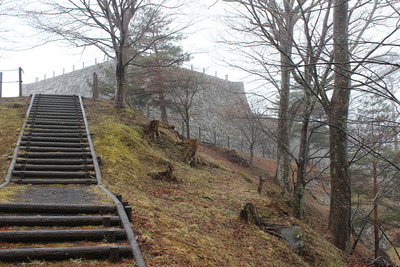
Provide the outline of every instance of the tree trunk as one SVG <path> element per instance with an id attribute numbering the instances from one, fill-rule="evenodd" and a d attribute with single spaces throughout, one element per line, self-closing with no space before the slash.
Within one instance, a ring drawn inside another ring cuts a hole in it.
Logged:
<path id="1" fill-rule="evenodd" d="M 333 244 L 345 252 L 349 252 L 351 228 L 350 222 L 351 216 L 351 179 L 349 169 L 347 139 L 347 123 L 349 103 L 351 89 L 350 80 L 350 70 L 348 44 L 348 0 L 335 0 L 334 5 L 333 24 L 334 36 L 334 61 L 335 65 L 334 82 L 334 88 L 328 112 L 330 127 L 330 164 L 331 186 L 331 201 L 329 223 L 329 230 L 332 236 Z"/>
<path id="2" fill-rule="evenodd" d="M 168 119 L 167 112 L 166 104 L 164 91 L 161 88 L 158 93 L 159 99 L 159 105 L 161 114 L 161 118 L 162 122 L 167 123 L 168 123 Z"/>
<path id="3" fill-rule="evenodd" d="M 397 124 L 396 124 L 392 127 L 393 131 L 393 136 L 394 136 L 393 140 L 394 144 L 394 152 L 399 152 L 399 144 L 398 139 Z M 392 106 L 392 120 L 393 122 L 397 121 L 397 117 L 396 113 L 395 108 L 396 107 Z"/>
<path id="4" fill-rule="evenodd" d="M 285 56 L 281 55 L 282 63 L 282 76 L 282 83 L 281 87 L 279 103 L 278 125 L 277 140 L 278 138 L 277 151 L 277 168 L 276 179 L 278 183 L 288 191 L 290 190 L 290 177 L 289 179 L 290 161 L 289 155 L 287 152 L 289 149 L 290 144 L 289 133 L 289 124 L 288 117 L 289 101 L 290 79 L 290 72 L 287 67 L 284 67 L 285 63 Z"/>
<path id="5" fill-rule="evenodd" d="M 261 175 L 259 178 L 259 184 L 257 190 L 258 194 L 261 195 L 263 187 L 263 185 L 266 180 L 266 178 L 263 178 Z"/>
<path id="6" fill-rule="evenodd" d="M 190 117 L 187 109 L 186 111 L 186 115 L 185 113 L 186 119 L 185 118 L 186 130 L 186 138 L 189 139 L 190 139 Z"/>
<path id="7" fill-rule="evenodd" d="M 281 81 L 281 86 L 279 94 L 279 112 L 278 116 L 277 147 L 277 167 L 276 180 L 286 191 L 290 191 L 290 157 L 288 153 L 290 147 L 289 128 L 288 114 L 289 106 L 290 80 L 290 74 L 292 67 L 291 56 L 292 52 L 293 16 L 288 0 L 285 0 L 285 21 L 286 27 L 282 26 L 280 27 L 281 39 L 280 44 L 282 49 L 280 55 Z"/>
<path id="8" fill-rule="evenodd" d="M 117 60 L 116 71 L 116 77 L 117 85 L 115 94 L 114 105 L 115 108 L 124 108 L 126 103 L 125 96 L 126 98 L 126 85 L 127 87 L 126 78 L 126 67 L 124 61 L 124 53 L 119 51 L 116 55 Z"/>
<path id="9" fill-rule="evenodd" d="M 250 154 L 249 163 L 250 167 L 254 166 L 253 165 L 254 155 L 254 142 L 250 142 L 249 149 Z"/>
<path id="10" fill-rule="evenodd" d="M 373 170 L 372 168 L 373 180 L 373 188 L 374 194 L 373 209 L 373 213 L 374 237 L 374 254 L 375 258 L 379 258 L 379 232 L 378 211 L 378 203 L 377 196 L 378 192 L 377 175 L 377 162 L 375 159 L 372 164 Z"/>
<path id="11" fill-rule="evenodd" d="M 347 152 L 347 140 L 345 132 L 339 128 L 335 128 L 341 125 L 330 126 L 330 155 L 331 165 L 330 169 L 331 179 L 331 201 L 330 212 L 329 229 L 332 235 L 334 245 L 335 245 L 340 249 L 347 252 L 349 248 L 350 236 L 351 198 L 351 180 L 349 170 Z"/>
<path id="12" fill-rule="evenodd" d="M 302 220 L 304 215 L 304 193 L 306 184 L 307 170 L 308 157 L 309 145 L 309 127 L 310 117 L 315 105 L 315 99 L 308 95 L 305 90 L 305 107 L 302 120 L 302 126 L 300 136 L 299 153 L 297 165 L 297 180 L 295 184 L 294 201 L 294 213 L 296 218 Z"/>

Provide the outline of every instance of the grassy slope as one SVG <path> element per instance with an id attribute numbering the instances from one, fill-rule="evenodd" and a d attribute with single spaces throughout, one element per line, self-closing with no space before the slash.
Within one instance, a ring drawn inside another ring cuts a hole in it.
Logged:
<path id="1" fill-rule="evenodd" d="M 133 226 L 141 246 L 148 266 L 345 266 L 340 253 L 329 243 L 316 233 L 307 225 L 297 221 L 289 215 L 287 201 L 281 191 L 272 183 L 266 184 L 263 195 L 259 197 L 256 191 L 256 181 L 250 174 L 249 170 L 227 161 L 224 156 L 207 147 L 201 147 L 201 156 L 207 164 L 193 169 L 181 162 L 182 143 L 173 131 L 162 129 L 162 136 L 156 143 L 148 141 L 143 133 L 143 127 L 149 122 L 138 112 L 130 110 L 115 111 L 109 102 L 85 100 L 97 152 L 103 159 L 102 172 L 104 182 L 111 191 L 120 193 L 132 204 L 134 219 Z M 266 217 L 269 222 L 299 225 L 305 230 L 305 251 L 301 257 L 291 252 L 285 242 L 250 225 L 243 224 L 237 217 L 243 205 L 249 202 L 254 203 L 258 208 L 259 215 Z M 0 155 L 12 154 L 17 137 L 16 132 L 22 124 L 29 99 L 0 99 L 0 123 L 2 127 L 0 134 Z M 101 261 L 90 261 L 73 260 L 57 263 L 36 262 L 21 265 L 48 266 L 102 266 L 106 264 L 114 266 L 133 266 L 130 260 L 115 265 Z M 167 162 L 175 162 L 175 172 L 180 182 L 174 183 L 153 180 L 148 176 L 148 172 L 164 170 Z M 1 156 L 0 176 L 4 179 L 8 166 L 7 156 Z M 265 167 L 262 173 L 273 173 L 271 161 L 265 160 L 259 164 Z M 14 103 L 23 103 L 23 108 L 12 108 Z M 2 199 L 7 198 L 7 190 L 3 190 Z"/>
<path id="2" fill-rule="evenodd" d="M 307 225 L 291 217 L 288 212 L 287 201 L 273 183 L 266 184 L 263 195 L 259 196 L 256 191 L 256 180 L 247 174 L 243 168 L 229 162 L 205 146 L 201 148 L 201 156 L 207 164 L 194 168 L 189 167 L 181 162 L 182 154 L 182 143 L 173 131 L 162 129 L 161 136 L 157 142 L 151 142 L 144 137 L 143 128 L 147 123 L 146 119 L 138 112 L 130 110 L 115 111 L 109 102 L 86 100 L 86 104 L 97 153 L 103 158 L 102 173 L 104 182 L 111 191 L 119 193 L 133 206 L 134 230 L 137 234 L 146 261 L 149 266 L 345 266 L 340 253 L 328 242 L 315 232 Z M 260 216 L 265 216 L 269 222 L 286 224 L 287 226 L 301 225 L 305 232 L 305 249 L 302 256 L 295 255 L 282 240 L 260 230 L 255 226 L 243 224 L 237 216 L 243 206 L 250 202 L 256 205 Z M 175 171 L 180 183 L 171 183 L 152 179 L 148 174 L 153 171 L 163 171 L 167 162 L 175 163 Z"/>
<path id="3" fill-rule="evenodd" d="M 18 135 L 24 120 L 24 116 L 28 107 L 30 98 L 2 98 L 0 102 L 0 125 L 1 129 L 0 134 L 0 183 L 3 182 L 7 172 L 10 161 L 9 159 L 13 154 Z"/>

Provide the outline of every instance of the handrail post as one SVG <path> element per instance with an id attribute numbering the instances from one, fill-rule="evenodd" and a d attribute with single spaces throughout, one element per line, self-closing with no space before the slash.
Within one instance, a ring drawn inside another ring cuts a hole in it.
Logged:
<path id="1" fill-rule="evenodd" d="M 19 95 L 21 98 L 22 94 L 22 73 L 23 71 L 21 67 L 18 68 L 19 74 Z"/>
<path id="2" fill-rule="evenodd" d="M 98 76 L 96 72 L 94 72 L 93 75 L 93 94 L 92 98 L 95 99 L 99 98 L 99 91 Z"/>

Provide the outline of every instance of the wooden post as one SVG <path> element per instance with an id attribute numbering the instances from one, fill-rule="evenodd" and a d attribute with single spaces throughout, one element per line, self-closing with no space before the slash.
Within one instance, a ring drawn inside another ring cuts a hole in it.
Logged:
<path id="1" fill-rule="evenodd" d="M 109 217 L 103 217 L 102 220 L 102 225 L 105 227 L 110 227 L 111 225 L 111 217 L 107 216 Z"/>
<path id="2" fill-rule="evenodd" d="M 113 246 L 110 248 L 110 252 L 109 259 L 111 263 L 116 263 L 120 262 L 119 247 L 117 246 Z"/>
<path id="3" fill-rule="evenodd" d="M 243 140 L 241 140 L 241 146 L 240 151 L 244 152 L 243 151 Z"/>
<path id="4" fill-rule="evenodd" d="M 182 123 L 182 135 L 184 138 L 185 130 L 184 123 Z"/>
<path id="5" fill-rule="evenodd" d="M 110 243 L 114 243 L 116 240 L 115 230 L 109 229 L 111 230 L 107 230 L 106 237 L 106 241 Z"/>
<path id="6" fill-rule="evenodd" d="M 229 149 L 230 147 L 230 136 L 228 136 L 228 144 L 227 145 Z"/>
<path id="7" fill-rule="evenodd" d="M 132 207 L 130 206 L 125 206 L 124 208 L 127 216 L 130 222 L 132 221 Z"/>
<path id="8" fill-rule="evenodd" d="M 2 96 L 2 78 L 3 74 L 4 73 L 0 72 L 0 99 Z"/>
<path id="9" fill-rule="evenodd" d="M 216 147 L 216 140 L 217 142 L 216 138 L 217 139 L 216 135 L 216 131 L 214 131 L 214 144 Z"/>
<path id="10" fill-rule="evenodd" d="M 106 207 L 101 206 L 99 209 L 99 214 L 102 214 L 103 215 L 107 213 L 106 209 L 104 208 Z"/>
<path id="11" fill-rule="evenodd" d="M 97 99 L 99 96 L 99 91 L 98 80 L 98 76 L 96 72 L 94 72 L 93 75 L 93 99 Z"/>
<path id="12" fill-rule="evenodd" d="M 19 67 L 19 95 L 21 98 L 22 94 L 22 71 L 23 71 L 21 67 Z"/>
<path id="13" fill-rule="evenodd" d="M 373 219 L 374 239 L 374 256 L 376 260 L 379 256 L 379 230 L 378 211 L 378 202 L 377 198 L 378 194 L 378 187 L 377 176 L 378 178 L 377 169 L 377 161 L 373 161 L 372 163 L 373 187 L 374 196 L 373 205 Z"/>

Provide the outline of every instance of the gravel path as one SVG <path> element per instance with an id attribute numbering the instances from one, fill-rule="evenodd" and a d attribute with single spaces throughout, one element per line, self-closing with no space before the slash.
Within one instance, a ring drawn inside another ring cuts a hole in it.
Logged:
<path id="1" fill-rule="evenodd" d="M 112 203 L 112 201 L 105 193 L 101 192 L 97 186 L 81 186 L 83 185 L 75 186 L 51 186 L 31 185 L 24 188 L 20 188 L 16 189 L 14 196 L 14 202 L 46 203 L 65 204 L 101 204 Z"/>

